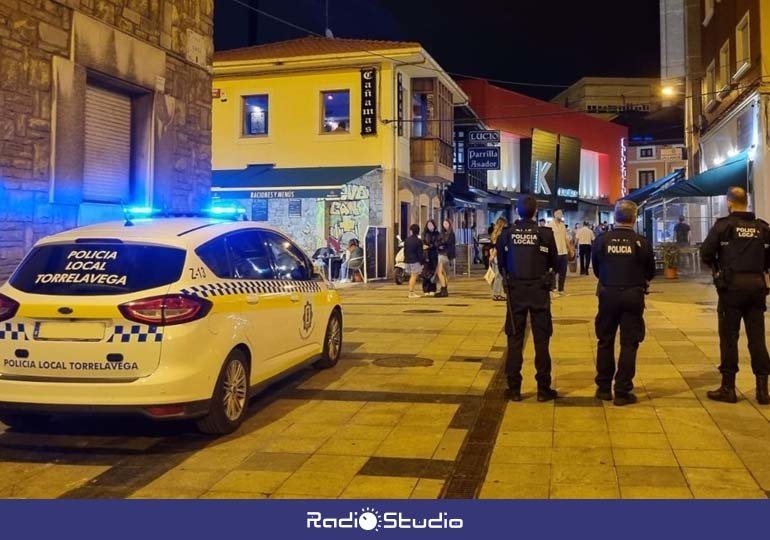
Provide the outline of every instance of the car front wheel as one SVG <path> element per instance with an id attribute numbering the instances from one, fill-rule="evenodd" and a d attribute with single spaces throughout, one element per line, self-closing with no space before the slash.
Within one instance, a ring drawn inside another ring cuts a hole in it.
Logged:
<path id="1" fill-rule="evenodd" d="M 238 350 L 233 350 L 225 361 L 218 378 L 212 399 L 208 415 L 200 419 L 197 423 L 199 430 L 205 433 L 218 435 L 231 433 L 237 429 L 244 420 L 248 402 L 249 378 L 249 371 L 245 354 Z"/>

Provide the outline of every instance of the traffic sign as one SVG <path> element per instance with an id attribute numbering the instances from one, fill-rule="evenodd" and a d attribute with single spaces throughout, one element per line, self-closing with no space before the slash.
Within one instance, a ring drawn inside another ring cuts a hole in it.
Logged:
<path id="1" fill-rule="evenodd" d="M 468 132 L 468 144 L 471 145 L 496 144 L 500 143 L 500 130 L 473 130 Z"/>
<path id="2" fill-rule="evenodd" d="M 467 157 L 466 164 L 468 169 L 473 170 L 501 170 L 500 147 L 471 147 L 467 149 Z"/>

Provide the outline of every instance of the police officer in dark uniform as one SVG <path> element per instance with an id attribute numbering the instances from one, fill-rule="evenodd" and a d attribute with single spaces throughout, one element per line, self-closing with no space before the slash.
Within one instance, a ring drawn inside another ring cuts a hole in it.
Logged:
<path id="1" fill-rule="evenodd" d="M 758 403 L 764 405 L 770 404 L 768 392 L 768 376 L 770 372 L 770 360 L 765 340 L 764 316 L 768 291 L 767 273 L 770 266 L 770 226 L 747 211 L 748 197 L 744 188 L 733 187 L 728 190 L 726 199 L 729 215 L 717 220 L 701 247 L 701 256 L 704 263 L 711 267 L 719 297 L 718 312 L 722 383 L 718 389 L 707 393 L 708 399 L 736 404 L 735 378 L 738 371 L 738 343 L 741 319 L 745 326 L 753 371 L 756 377 L 756 398 Z"/>
<path id="2" fill-rule="evenodd" d="M 621 406 L 636 403 L 637 399 L 633 392 L 633 378 L 635 374 L 637 350 L 645 335 L 644 309 L 645 305 L 644 299 L 649 281 L 655 277 L 655 260 L 650 242 L 644 237 L 636 233 L 633 228 L 637 217 L 637 204 L 622 199 L 615 204 L 615 228 L 599 235 L 594 246 L 592 260 L 594 273 L 599 280 L 597 292 L 599 307 L 595 322 L 595 330 L 598 342 L 597 353 L 596 398 L 607 401 L 613 400 L 612 385 L 614 379 L 615 386 L 614 405 Z M 614 346 L 618 327 L 620 331 L 620 353 L 616 370 Z"/>
<path id="3" fill-rule="evenodd" d="M 505 326 L 508 337 L 506 372 L 511 400 L 521 401 L 521 373 L 526 324 L 529 315 L 534 340 L 537 389 L 537 401 L 548 401 L 557 398 L 557 392 L 551 388 L 551 359 L 549 351 L 549 343 L 552 332 L 552 321 L 550 307 L 550 292 L 553 280 L 553 272 L 558 263 L 558 253 L 553 233 L 550 228 L 538 226 L 534 219 L 537 209 L 537 202 L 534 196 L 527 194 L 520 197 L 517 202 L 517 210 L 520 218 L 502 232 L 496 246 L 500 263 L 499 267 L 507 288 L 507 303 L 508 307 Z"/>

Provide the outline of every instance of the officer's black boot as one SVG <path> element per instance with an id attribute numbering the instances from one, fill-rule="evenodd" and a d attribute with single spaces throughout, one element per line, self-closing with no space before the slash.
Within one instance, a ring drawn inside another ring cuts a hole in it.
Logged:
<path id="1" fill-rule="evenodd" d="M 614 406 L 624 406 L 634 404 L 638 402 L 636 395 L 631 392 L 624 393 L 616 392 L 613 402 Z"/>
<path id="2" fill-rule="evenodd" d="M 597 388 L 595 395 L 596 398 L 603 401 L 613 401 L 613 396 L 612 392 L 610 388 Z"/>
<path id="3" fill-rule="evenodd" d="M 521 388 L 521 382 L 516 380 L 511 377 L 508 377 L 508 394 L 509 398 L 513 401 L 522 401 Z"/>
<path id="4" fill-rule="evenodd" d="M 768 375 L 761 375 L 756 377 L 756 399 L 758 403 L 762 405 L 766 405 L 770 404 L 770 395 L 768 392 Z"/>
<path id="5" fill-rule="evenodd" d="M 537 402 L 543 402 L 550 401 L 556 399 L 558 395 L 557 391 L 549 387 L 543 386 L 538 386 L 537 395 Z"/>
<path id="6" fill-rule="evenodd" d="M 729 403 L 737 403 L 737 397 L 735 387 L 735 375 L 722 374 L 722 384 L 718 389 L 707 392 L 707 397 L 712 400 Z"/>

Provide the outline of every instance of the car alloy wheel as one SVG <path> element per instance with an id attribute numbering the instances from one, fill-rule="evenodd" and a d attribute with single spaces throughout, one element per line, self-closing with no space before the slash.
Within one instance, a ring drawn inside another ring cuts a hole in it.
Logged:
<path id="1" fill-rule="evenodd" d="M 237 421 L 243 413 L 245 407 L 248 388 L 246 369 L 239 359 L 234 359 L 229 362 L 222 382 L 224 391 L 222 396 L 224 413 L 231 422 Z"/>

